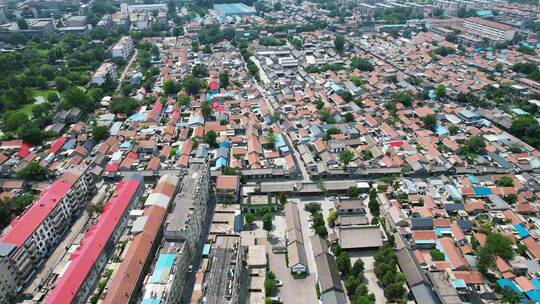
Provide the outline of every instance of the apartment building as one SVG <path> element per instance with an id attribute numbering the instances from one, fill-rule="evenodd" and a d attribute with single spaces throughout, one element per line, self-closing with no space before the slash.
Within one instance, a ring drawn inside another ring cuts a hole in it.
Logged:
<path id="1" fill-rule="evenodd" d="M 209 196 L 209 168 L 208 164 L 196 163 L 192 163 L 187 174 L 183 178 L 181 186 L 173 201 L 172 209 L 167 218 L 164 229 L 164 237 L 166 241 L 174 242 L 177 241 L 186 241 L 191 253 L 196 251 L 197 245 L 202 233 L 207 212 Z"/>
<path id="2" fill-rule="evenodd" d="M 467 32 L 472 33 L 482 38 L 488 39 L 493 42 L 497 42 L 506 41 L 512 40 L 517 31 L 517 29 L 511 26 L 505 24 L 499 23 L 476 17 L 471 17 L 463 20 L 463 27 Z"/>
<path id="3" fill-rule="evenodd" d="M 359 13 L 363 16 L 373 17 L 373 15 L 377 12 L 377 8 L 376 6 L 365 3 L 359 3 L 358 6 Z"/>
<path id="4" fill-rule="evenodd" d="M 161 245 L 152 271 L 148 274 L 144 280 L 144 284 L 141 290 L 142 294 L 141 303 L 158 303 L 167 304 L 178 303 L 182 293 L 191 259 L 191 253 L 185 241 L 178 241 L 174 242 L 164 241 Z"/>
<path id="5" fill-rule="evenodd" d="M 92 78 L 92 83 L 99 85 L 103 84 L 107 79 L 108 76 L 111 80 L 116 81 L 116 65 L 112 63 L 106 62 L 99 67 L 93 75 Z"/>
<path id="6" fill-rule="evenodd" d="M 57 280 L 54 287 L 48 294 L 44 302 L 46 304 L 56 304 L 71 303 L 76 304 L 85 303 L 95 286 L 104 268 L 115 249 L 115 245 L 126 225 L 129 212 L 138 201 L 144 190 L 143 177 L 138 174 L 130 174 L 118 183 L 112 196 L 103 207 L 102 212 L 94 224 L 88 228 L 76 251 L 71 254 L 71 260 L 64 272 Z"/>
<path id="7" fill-rule="evenodd" d="M 32 277 L 36 269 L 40 266 L 51 251 L 63 238 L 71 223 L 81 212 L 86 206 L 88 199 L 95 189 L 92 176 L 84 165 L 67 169 L 56 181 L 43 191 L 37 200 L 21 215 L 12 222 L 4 231 L 0 238 L 0 302 L 6 302 L 10 297 L 19 292 Z"/>
<path id="8" fill-rule="evenodd" d="M 119 265 L 113 273 L 111 278 L 108 283 L 104 296 L 103 303 L 123 303 L 136 302 L 139 295 L 139 291 L 146 273 L 161 242 L 163 224 L 168 207 L 177 190 L 179 182 L 179 178 L 169 174 L 161 177 L 153 191 L 147 198 L 145 202 L 145 208 L 141 215 L 134 218 L 128 225 L 128 230 L 125 234 L 125 238 L 129 239 L 125 253 L 122 254 L 123 258 Z"/>
<path id="9" fill-rule="evenodd" d="M 127 61 L 133 51 L 133 41 L 131 37 L 129 36 L 125 36 L 120 39 L 112 49 L 111 54 L 113 58 L 121 58 L 125 61 Z"/>

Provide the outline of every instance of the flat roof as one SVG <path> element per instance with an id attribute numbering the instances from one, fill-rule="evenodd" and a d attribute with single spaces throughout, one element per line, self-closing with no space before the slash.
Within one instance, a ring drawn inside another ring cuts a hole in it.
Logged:
<path id="1" fill-rule="evenodd" d="M 232 3 L 228 4 L 215 4 L 214 6 L 214 10 L 218 11 L 223 14 L 228 15 L 241 14 L 252 13 L 256 13 L 256 10 L 252 7 L 250 7 L 242 3 Z"/>

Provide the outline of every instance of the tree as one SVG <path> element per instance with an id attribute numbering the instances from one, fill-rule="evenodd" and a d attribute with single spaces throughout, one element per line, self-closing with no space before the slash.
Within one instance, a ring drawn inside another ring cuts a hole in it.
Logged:
<path id="1" fill-rule="evenodd" d="M 351 274 L 355 276 L 361 276 L 364 270 L 364 264 L 362 260 L 363 259 L 358 258 L 354 263 L 351 269 Z"/>
<path id="2" fill-rule="evenodd" d="M 384 295 L 389 302 L 395 302 L 400 299 L 402 298 L 406 291 L 403 285 L 403 283 L 397 282 L 398 283 L 393 283 L 385 287 L 384 288 Z"/>
<path id="3" fill-rule="evenodd" d="M 348 189 L 348 194 L 349 198 L 357 198 L 360 194 L 360 190 L 355 186 L 350 186 Z"/>
<path id="4" fill-rule="evenodd" d="M 166 95 L 173 95 L 178 93 L 180 91 L 181 87 L 181 85 L 174 81 L 169 79 L 170 80 L 165 80 L 163 84 L 163 89 Z"/>
<path id="5" fill-rule="evenodd" d="M 445 256 L 443 252 L 442 252 L 437 249 L 431 249 L 429 253 L 434 261 L 443 261 L 445 260 Z"/>
<path id="6" fill-rule="evenodd" d="M 198 78 L 205 77 L 209 76 L 209 72 L 207 67 L 205 65 L 201 64 L 198 64 L 194 66 L 192 70 L 192 74 L 193 76 Z"/>
<path id="7" fill-rule="evenodd" d="M 255 218 L 256 218 L 254 214 L 250 212 L 249 212 L 247 213 L 246 213 L 244 218 L 245 220 L 246 225 L 251 226 L 255 220 Z"/>
<path id="8" fill-rule="evenodd" d="M 445 40 L 452 43 L 456 43 L 457 41 L 457 36 L 455 32 L 451 32 L 449 33 L 445 36 Z"/>
<path id="9" fill-rule="evenodd" d="M 270 231 L 272 230 L 272 214 L 270 213 L 265 213 L 262 218 L 263 224 L 263 229 L 269 232 Z"/>
<path id="10" fill-rule="evenodd" d="M 287 203 L 287 198 L 288 200 L 287 194 L 284 192 L 280 192 L 278 196 L 279 203 L 283 206 Z"/>
<path id="11" fill-rule="evenodd" d="M 351 161 L 353 161 L 354 157 L 355 156 L 353 152 L 349 150 L 345 150 L 339 155 L 339 159 L 340 161 L 343 165 L 346 168 Z"/>
<path id="12" fill-rule="evenodd" d="M 32 161 L 25 167 L 16 174 L 18 178 L 35 181 L 41 181 L 46 179 L 48 174 L 47 170 L 38 163 L 34 161 Z"/>
<path id="13" fill-rule="evenodd" d="M 476 135 L 475 136 L 471 136 L 467 141 L 464 147 L 464 151 L 471 153 L 475 153 L 476 154 L 481 152 L 485 150 L 486 145 L 484 141 L 483 137 Z"/>
<path id="14" fill-rule="evenodd" d="M 393 93 L 391 96 L 391 100 L 393 100 L 395 102 L 399 102 L 405 106 L 405 107 L 409 107 L 411 106 L 414 99 L 414 98 L 412 95 L 405 91 L 401 91 L 399 92 Z"/>
<path id="15" fill-rule="evenodd" d="M 422 122 L 423 122 L 425 128 L 430 129 L 434 129 L 432 128 L 436 125 L 437 119 L 437 118 L 435 114 L 428 114 L 422 118 Z"/>
<path id="16" fill-rule="evenodd" d="M 107 126 L 101 125 L 97 125 L 92 128 L 92 138 L 93 136 L 94 140 L 99 141 L 103 140 L 109 137 L 109 129 Z"/>
<path id="17" fill-rule="evenodd" d="M 448 129 L 450 134 L 452 135 L 456 135 L 459 132 L 460 128 L 458 125 L 450 125 Z"/>
<path id="18" fill-rule="evenodd" d="M 351 266 L 352 268 L 350 257 L 347 252 L 343 251 L 336 258 L 336 262 L 338 270 L 344 275 L 348 275 L 351 270 Z"/>
<path id="19" fill-rule="evenodd" d="M 344 282 L 345 288 L 347 289 L 347 293 L 349 296 L 349 298 L 352 298 L 356 293 L 357 288 L 362 284 L 362 282 L 359 277 L 351 274 L 347 276 Z"/>
<path id="20" fill-rule="evenodd" d="M 3 117 L 3 123 L 5 130 L 9 131 L 14 132 L 18 129 L 20 125 L 30 121 L 29 120 L 27 114 L 24 113 L 19 111 L 6 111 Z"/>
<path id="21" fill-rule="evenodd" d="M 275 292 L 276 288 L 275 281 L 276 278 L 274 273 L 272 271 L 268 271 L 265 278 L 264 285 L 266 296 L 270 296 L 271 295 Z"/>
<path id="22" fill-rule="evenodd" d="M 190 103 L 190 97 L 185 95 L 178 97 L 178 101 L 181 106 L 185 106 L 184 107 L 189 105 Z"/>
<path id="23" fill-rule="evenodd" d="M 219 74 L 219 77 L 220 87 L 225 88 L 227 88 L 229 84 L 230 78 L 230 76 L 228 70 L 225 70 Z"/>
<path id="24" fill-rule="evenodd" d="M 305 205 L 304 208 L 305 211 L 308 212 L 313 215 L 314 214 L 321 211 L 321 207 L 320 204 L 316 203 L 309 203 Z"/>
<path id="25" fill-rule="evenodd" d="M 354 57 L 351 61 L 351 67 L 357 69 L 361 71 L 366 71 L 368 72 L 373 71 L 374 68 L 372 63 L 368 60 L 364 58 L 358 57 Z"/>
<path id="26" fill-rule="evenodd" d="M 342 52 L 344 48 L 345 40 L 344 36 L 342 35 L 338 35 L 334 40 L 334 45 L 336 49 L 338 52 Z"/>
<path id="27" fill-rule="evenodd" d="M 201 111 L 204 117 L 207 117 L 211 115 L 213 111 L 212 108 L 211 104 L 208 102 L 205 101 L 201 103 Z"/>
<path id="28" fill-rule="evenodd" d="M 195 77 L 192 76 L 188 76 L 184 79 L 183 84 L 183 85 L 186 90 L 189 94 L 193 95 L 198 93 L 201 87 L 201 83 L 199 79 Z"/>
<path id="29" fill-rule="evenodd" d="M 487 234 L 486 241 L 485 245 L 477 251 L 477 264 L 480 271 L 484 273 L 489 269 L 495 267 L 494 257 L 498 256 L 505 260 L 509 260 L 513 258 L 515 254 L 512 248 L 513 244 L 510 239 L 500 234 L 491 232 Z"/>
<path id="30" fill-rule="evenodd" d="M 280 11 L 282 8 L 282 3 L 280 2 L 276 2 L 273 7 L 273 10 L 276 11 Z"/>
<path id="31" fill-rule="evenodd" d="M 66 78 L 58 76 L 58 77 L 55 78 L 55 85 L 58 91 L 62 92 L 71 86 L 71 82 Z"/>
<path id="32" fill-rule="evenodd" d="M 435 89 L 436 96 L 439 98 L 445 97 L 446 95 L 446 87 L 444 85 L 440 84 L 436 86 Z"/>
<path id="33" fill-rule="evenodd" d="M 350 91 L 347 91 L 343 92 L 342 96 L 341 96 L 344 101 L 346 102 L 350 102 L 353 98 L 353 97 Z"/>
<path id="34" fill-rule="evenodd" d="M 274 149 L 275 148 L 275 144 L 277 140 L 277 138 L 275 134 L 271 128 L 270 130 L 267 134 L 266 139 L 268 143 L 268 145 L 270 149 Z"/>
<path id="35" fill-rule="evenodd" d="M 327 217 L 327 221 L 331 228 L 332 227 L 334 226 L 334 222 L 337 218 L 337 212 L 335 210 L 331 210 L 333 211 L 330 211 L 328 216 Z"/>
<path id="36" fill-rule="evenodd" d="M 70 87 L 64 91 L 62 95 L 64 104 L 65 107 L 70 108 L 76 107 L 80 108 L 83 112 L 88 113 L 93 111 L 95 105 L 95 101 L 89 96 L 79 87 Z"/>
<path id="37" fill-rule="evenodd" d="M 139 105 L 137 101 L 135 99 L 128 97 L 122 97 L 120 98 L 116 98 L 112 100 L 109 106 L 109 108 L 113 113 L 117 114 L 119 113 L 124 114 L 127 116 L 132 115 Z"/>
<path id="38" fill-rule="evenodd" d="M 500 187 L 513 187 L 514 185 L 512 178 L 511 178 L 507 176 L 503 176 L 503 177 L 496 181 L 495 182 L 496 185 Z"/>
<path id="39" fill-rule="evenodd" d="M 217 134 L 215 131 L 212 130 L 206 131 L 203 136 L 203 142 L 204 142 L 212 147 L 217 147 L 216 138 L 217 140 Z"/>
<path id="40" fill-rule="evenodd" d="M 348 112 L 344 115 L 345 122 L 352 122 L 354 121 L 354 117 L 352 113 Z"/>
<path id="41" fill-rule="evenodd" d="M 52 92 L 47 95 L 47 101 L 50 103 L 55 103 L 59 101 L 59 98 L 57 93 L 56 92 Z"/>

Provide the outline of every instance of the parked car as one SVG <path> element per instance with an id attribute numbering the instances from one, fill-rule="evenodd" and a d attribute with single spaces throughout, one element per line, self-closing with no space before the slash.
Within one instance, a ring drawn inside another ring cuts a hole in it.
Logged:
<path id="1" fill-rule="evenodd" d="M 282 299 L 278 296 L 274 296 L 276 297 L 270 297 L 271 302 L 274 303 L 280 304 L 283 303 Z"/>
<path id="2" fill-rule="evenodd" d="M 274 282 L 276 287 L 280 287 L 283 286 L 283 281 L 276 279 Z"/>

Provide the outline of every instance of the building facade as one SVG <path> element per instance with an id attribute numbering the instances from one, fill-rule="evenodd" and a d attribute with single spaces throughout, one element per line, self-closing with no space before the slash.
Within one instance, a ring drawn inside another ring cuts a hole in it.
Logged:
<path id="1" fill-rule="evenodd" d="M 88 199 L 95 189 L 92 176 L 84 167 L 74 167 L 67 170 L 50 186 L 42 192 L 40 196 L 25 212 L 12 222 L 0 237 L 0 285 L 12 288 L 0 288 L 0 302 L 4 302 L 16 293 L 18 293 L 31 278 L 50 252 L 63 238 L 70 225 L 86 206 Z"/>

